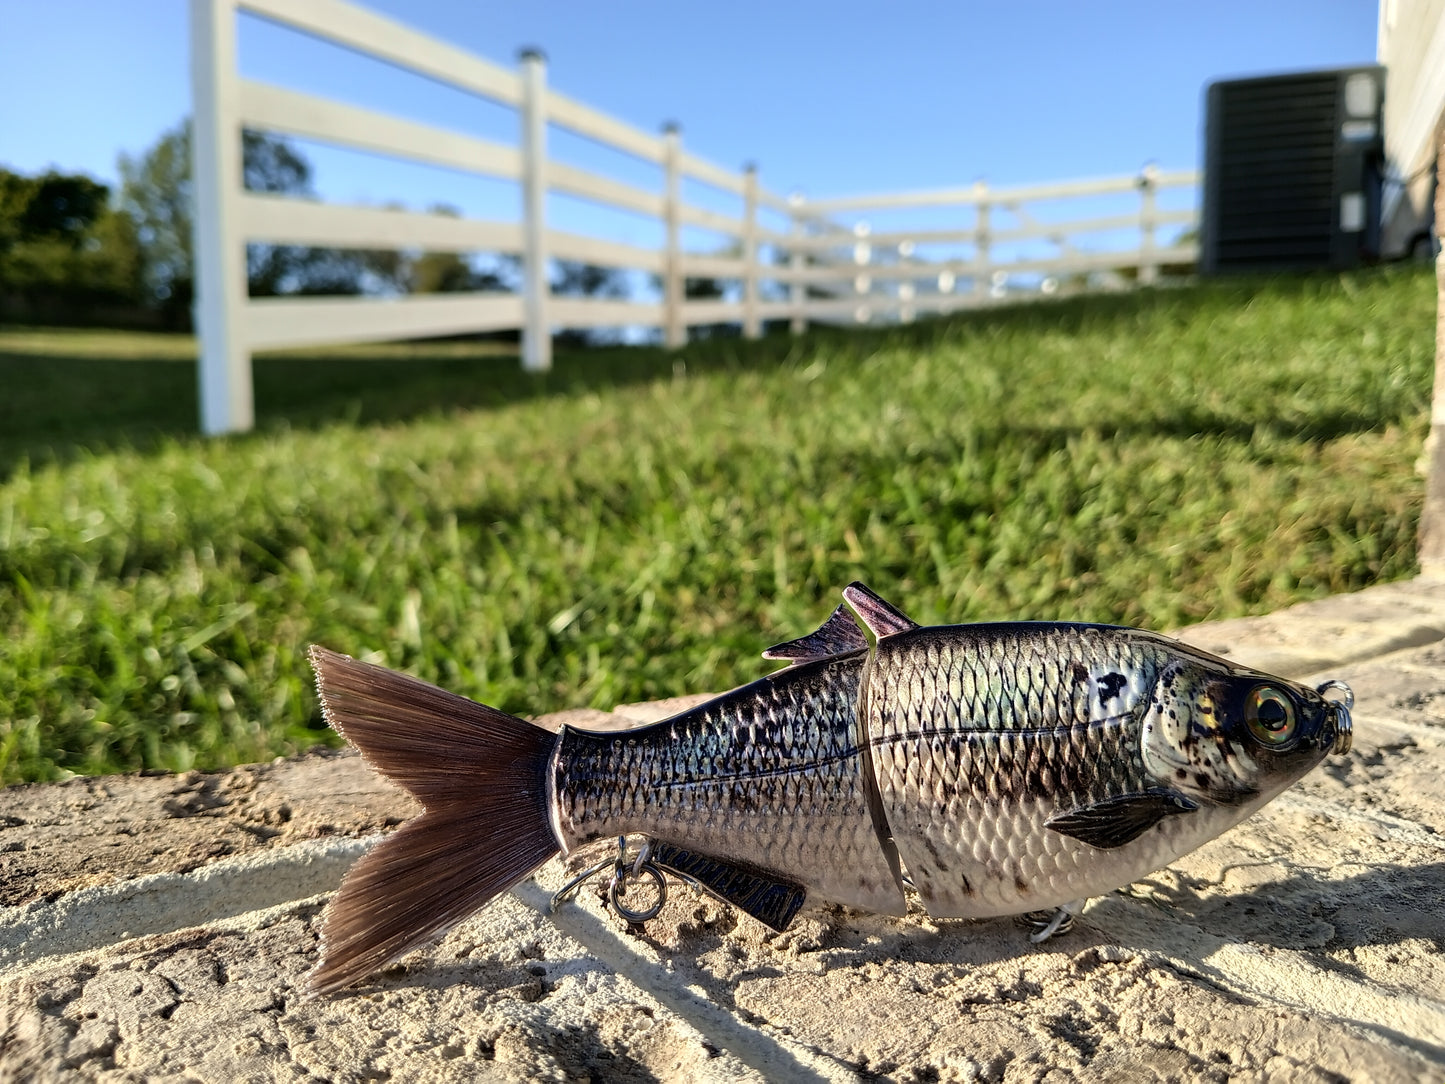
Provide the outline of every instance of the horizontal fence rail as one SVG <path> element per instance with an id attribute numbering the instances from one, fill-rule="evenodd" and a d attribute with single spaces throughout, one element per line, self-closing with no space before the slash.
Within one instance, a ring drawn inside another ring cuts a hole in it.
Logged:
<path id="1" fill-rule="evenodd" d="M 768 321 L 786 321 L 795 333 L 813 322 L 903 321 L 1025 293 L 1049 294 L 1101 285 L 1146 284 L 1194 265 L 1193 242 L 1156 243 L 1159 229 L 1194 227 L 1196 211 L 1156 207 L 1159 190 L 1198 188 L 1198 175 L 1147 170 L 1135 176 L 991 190 L 986 186 L 817 200 L 769 192 L 751 167 L 732 172 L 685 150 L 677 127 L 651 134 L 547 87 L 545 58 L 527 51 L 512 71 L 343 0 L 191 0 L 197 305 L 202 430 L 211 434 L 252 427 L 251 353 L 263 349 L 512 330 L 521 331 L 523 366 L 536 371 L 551 367 L 551 333 L 558 328 L 658 328 L 667 347 L 682 346 L 694 326 L 733 325 L 754 338 Z M 514 145 L 240 77 L 236 57 L 237 12 L 257 15 L 515 110 L 519 133 Z M 518 221 L 497 221 L 370 206 L 352 206 L 246 191 L 241 184 L 241 135 L 247 129 L 316 141 L 517 185 L 522 212 Z M 423 294 L 396 297 L 247 297 L 247 243 L 346 249 L 499 254 L 516 258 L 521 292 Z M 654 248 L 554 229 L 546 221 L 549 192 L 643 217 L 660 225 L 664 243 Z M 660 285 L 661 301 L 555 296 L 547 278 L 553 259 L 653 276 Z M 660 178 L 656 189 L 555 160 L 548 152 L 549 130 L 564 130 L 654 168 Z M 1041 221 L 1025 205 L 1123 196 L 1137 199 L 1137 208 L 1068 221 Z M 859 213 L 885 217 L 922 208 L 940 217 L 923 228 L 872 226 Z M 738 209 L 730 214 L 683 199 L 684 183 L 705 185 Z M 1107 251 L 1079 247 L 1078 239 L 1123 233 L 1131 242 Z M 720 235 L 712 251 L 684 251 L 683 230 Z M 688 282 L 711 281 L 708 299 L 688 299 Z"/>
<path id="2" fill-rule="evenodd" d="M 1195 195 L 1200 181 L 1197 172 L 1164 172 L 1150 166 L 1136 175 L 1000 188 L 979 183 L 966 187 L 807 201 L 801 205 L 820 225 L 789 241 L 794 259 L 779 277 L 794 289 L 805 288 L 820 301 L 807 309 L 810 319 L 838 322 L 903 321 L 1018 297 L 1060 295 L 1084 290 L 1156 284 L 1164 277 L 1191 272 L 1197 260 Z M 874 229 L 870 221 L 856 216 L 865 211 L 884 217 L 922 209 L 938 217 L 962 211 L 973 219 L 967 226 Z M 1129 210 L 1070 219 L 1042 218 L 1038 209 L 1105 202 L 1117 206 L 1123 200 Z M 1157 196 L 1164 190 L 1189 198 L 1189 207 L 1160 209 Z M 1161 245 L 1159 231 L 1172 228 L 1176 236 Z"/>

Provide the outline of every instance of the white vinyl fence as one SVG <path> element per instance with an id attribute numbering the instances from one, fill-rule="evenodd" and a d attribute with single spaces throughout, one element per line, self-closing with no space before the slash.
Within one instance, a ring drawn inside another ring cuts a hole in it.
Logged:
<path id="1" fill-rule="evenodd" d="M 790 282 L 810 284 L 814 297 L 803 309 L 808 318 L 860 323 L 882 319 L 906 322 L 923 313 L 944 313 L 1030 295 L 1060 295 L 1083 290 L 1157 284 L 1163 274 L 1187 272 L 1197 261 L 1197 242 L 1189 238 L 1198 221 L 1194 204 L 1162 210 L 1157 203 L 1161 190 L 1190 197 L 1198 191 L 1199 175 L 1194 171 L 1165 173 L 1149 166 L 1138 175 L 994 189 L 981 182 L 964 188 L 805 201 L 797 205 L 832 228 L 793 238 Z M 925 209 L 924 225 L 879 226 L 859 213 L 881 218 Z M 1089 217 L 1062 219 L 1035 213 L 1037 207 L 1066 208 L 1079 203 L 1095 210 Z M 939 219 L 961 215 L 966 221 L 939 226 Z M 1159 236 L 1166 229 L 1174 236 L 1166 242 Z M 840 220 L 852 218 L 851 227 L 840 227 Z"/>
<path id="2" fill-rule="evenodd" d="M 254 419 L 250 357 L 257 350 L 314 344 L 404 339 L 520 328 L 524 368 L 543 371 L 551 365 L 551 332 L 558 328 L 655 327 L 668 347 L 682 346 L 692 325 L 738 324 L 747 338 L 759 336 L 764 321 L 787 319 L 795 333 L 816 322 L 910 321 L 914 315 L 988 303 L 1023 292 L 1052 293 L 1099 282 L 1156 282 L 1160 269 L 1193 264 L 1193 244 L 1160 245 L 1160 228 L 1193 226 L 1194 208 L 1159 211 L 1155 194 L 1165 188 L 1198 189 L 1196 174 L 1146 171 L 1138 176 L 1004 190 L 983 187 L 833 200 L 782 198 L 760 187 L 755 169 L 728 171 L 686 151 L 675 126 L 655 136 L 547 88 L 545 58 L 524 52 L 515 71 L 503 68 L 343 0 L 191 0 L 194 127 L 195 248 L 202 430 L 208 433 L 248 430 Z M 241 130 L 283 134 L 513 182 L 521 188 L 521 221 L 492 221 L 249 193 L 242 187 Z M 238 10 L 358 51 L 517 111 L 517 145 L 504 144 L 239 77 L 236 52 Z M 248 242 L 341 248 L 505 253 L 519 256 L 524 279 L 521 294 L 459 293 L 380 297 L 247 297 L 245 246 Z M 565 194 L 658 221 L 666 239 L 658 250 L 548 228 L 547 193 Z M 653 274 L 662 282 L 661 302 L 552 296 L 547 279 L 553 258 Z M 548 133 L 564 129 L 658 168 L 658 191 L 578 168 L 548 156 Z M 1072 221 L 1041 221 L 1023 205 L 1133 193 L 1139 202 L 1134 210 Z M 939 214 L 943 226 L 875 232 L 857 213 L 880 215 L 918 208 Z M 733 201 L 735 215 L 683 201 L 684 181 L 705 186 Z M 684 283 L 702 277 L 730 285 L 721 300 L 687 300 Z M 723 239 L 711 253 L 683 250 L 682 230 L 704 230 Z M 1076 247 L 1079 236 L 1118 237 L 1129 240 L 1106 251 Z M 1017 246 L 1042 241 L 1051 251 L 1033 256 Z"/>

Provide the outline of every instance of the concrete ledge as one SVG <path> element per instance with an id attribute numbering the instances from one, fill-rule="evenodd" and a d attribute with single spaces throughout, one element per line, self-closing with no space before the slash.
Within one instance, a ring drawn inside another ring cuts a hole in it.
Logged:
<path id="1" fill-rule="evenodd" d="M 1379 585 L 1360 592 L 1303 603 L 1275 614 L 1198 624 L 1177 632 L 1181 639 L 1218 654 L 1231 656 L 1243 651 L 1252 666 L 1279 676 L 1298 678 L 1357 661 L 1445 639 L 1445 580 L 1419 578 L 1409 581 Z"/>
<path id="2" fill-rule="evenodd" d="M 154 873 L 114 884 L 77 889 L 52 901 L 36 900 L 0 911 L 0 974 L 50 956 L 67 955 L 141 937 L 212 923 L 333 891 L 352 863 L 381 835 L 358 839 L 321 839 L 219 861 L 189 873 Z"/>
<path id="3" fill-rule="evenodd" d="M 325 896 L 356 854 L 415 807 L 347 754 L 327 753 L 214 775 L 114 777 L 0 792 L 0 1080 L 473 1079 L 947 1080 L 1100 1079 L 1445 1079 L 1445 772 L 1445 584 L 1419 580 L 1312 603 L 1266 617 L 1186 629 L 1185 639 L 1253 664 L 1304 676 L 1322 660 L 1357 689 L 1356 754 L 1329 763 L 1244 825 L 1130 889 L 1093 902 L 1073 934 L 1037 948 L 1014 921 L 934 922 L 917 910 L 899 921 L 831 907 L 810 909 L 782 936 L 678 885 L 660 917 L 638 932 L 618 920 L 590 890 L 550 917 L 545 902 L 567 873 L 559 862 L 365 988 L 344 997 L 305 1000 L 299 982 L 315 958 L 317 921 Z M 619 727 L 677 710 L 671 703 L 572 718 Z"/>

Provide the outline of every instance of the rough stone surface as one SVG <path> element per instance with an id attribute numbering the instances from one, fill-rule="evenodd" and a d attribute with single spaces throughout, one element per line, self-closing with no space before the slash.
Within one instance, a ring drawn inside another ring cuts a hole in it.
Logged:
<path id="1" fill-rule="evenodd" d="M 1410 581 L 1379 585 L 1351 595 L 1334 596 L 1301 604 L 1271 615 L 1197 624 L 1177 633 L 1181 639 L 1222 655 L 1245 653 L 1251 665 L 1278 676 L 1297 678 L 1363 659 L 1445 639 L 1445 579 L 1420 578 Z"/>
<path id="2" fill-rule="evenodd" d="M 113 884 L 146 874 L 191 872 L 217 860 L 316 839 L 366 836 L 394 826 L 419 813 L 419 806 L 404 792 L 379 778 L 352 752 L 319 747 L 305 757 L 208 774 L 194 771 L 176 775 L 161 772 L 73 779 L 63 783 L 22 785 L 0 789 L 0 908 L 58 897 L 73 890 Z M 612 713 L 581 709 L 545 715 L 536 721 L 552 730 L 565 723 L 596 729 L 618 729 L 663 718 L 707 697 L 694 696 L 638 705 L 622 705 Z"/>
<path id="3" fill-rule="evenodd" d="M 185 873 L 222 858 L 339 834 L 371 834 L 400 823 L 419 810 L 413 799 L 372 774 L 357 756 L 335 751 L 319 751 L 301 759 L 240 768 L 224 773 L 157 774 L 79 778 L 61 784 L 16 786 L 0 790 L 0 906 L 12 906 L 40 899 L 54 899 L 73 890 L 125 881 L 144 874 Z"/>
<path id="4" fill-rule="evenodd" d="M 1424 579 L 1312 603 L 1263 618 L 1185 629 L 1186 639 L 1265 669 L 1349 680 L 1357 692 L 1355 752 L 1331 761 L 1240 827 L 1128 889 L 1094 901 L 1071 934 L 1034 947 L 1016 921 L 934 922 L 916 908 L 901 921 L 832 907 L 807 909 L 784 935 L 676 884 L 661 915 L 641 929 L 627 927 L 589 886 L 551 917 L 545 903 L 567 874 L 560 861 L 355 993 L 306 1000 L 300 981 L 315 959 L 323 895 L 373 836 L 411 815 L 416 807 L 349 754 L 326 753 L 214 775 L 116 777 L 0 791 L 0 1080 L 829 1080 L 972 1081 L 1158 1080 L 1445 1081 L 1445 583 Z M 624 726 L 662 716 L 695 699 L 567 716 L 578 724 Z"/>

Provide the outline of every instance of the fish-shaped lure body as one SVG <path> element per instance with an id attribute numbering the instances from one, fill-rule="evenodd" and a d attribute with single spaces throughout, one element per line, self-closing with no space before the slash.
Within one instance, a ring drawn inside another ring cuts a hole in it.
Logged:
<path id="1" fill-rule="evenodd" d="M 325 716 L 378 770 L 413 792 L 427 809 L 357 863 L 328 908 L 313 989 L 326 992 L 353 983 L 464 917 L 559 853 L 602 838 L 644 835 L 656 864 L 683 873 L 774 928 L 784 928 L 807 898 L 902 916 L 905 874 L 934 918 L 989 917 L 1056 907 L 1129 884 L 1222 833 L 1351 741 L 1348 709 L 1303 686 L 1256 672 L 1157 634 L 1113 625 L 1014 623 L 921 627 L 856 582 L 844 597 L 875 637 L 873 644 L 841 606 L 817 632 L 764 653 L 789 667 L 658 723 L 622 732 L 550 731 L 398 674 L 312 648 Z"/>

